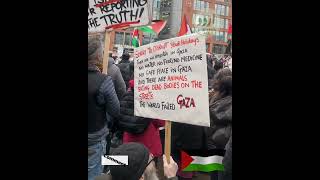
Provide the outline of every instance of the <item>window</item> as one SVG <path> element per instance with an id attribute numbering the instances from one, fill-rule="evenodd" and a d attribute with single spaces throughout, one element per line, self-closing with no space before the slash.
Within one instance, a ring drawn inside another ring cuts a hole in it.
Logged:
<path id="1" fill-rule="evenodd" d="M 131 34 L 129 33 L 125 33 L 125 45 L 127 45 L 131 46 L 132 45 L 131 40 L 132 42 Z"/>
<path id="2" fill-rule="evenodd" d="M 124 37 L 124 33 L 122 32 L 116 32 L 115 35 L 115 44 L 119 44 L 122 45 L 123 43 Z"/>
<path id="3" fill-rule="evenodd" d="M 213 53 L 220 54 L 224 54 L 225 50 L 225 46 L 221 45 L 215 45 L 217 44 L 213 45 Z"/>
<path id="4" fill-rule="evenodd" d="M 201 10 L 201 2 L 198 0 L 196 0 L 196 6 L 195 10 Z"/>
<path id="5" fill-rule="evenodd" d="M 214 28 L 221 29 L 228 29 L 228 20 L 223 18 L 215 17 L 214 22 Z"/>
<path id="6" fill-rule="evenodd" d="M 205 2 L 204 1 L 200 1 L 200 10 L 204 10 L 205 8 Z"/>
<path id="7" fill-rule="evenodd" d="M 153 0 L 153 4 L 154 8 L 160 8 L 160 0 Z"/>
<path id="8" fill-rule="evenodd" d="M 160 19 L 160 15 L 159 11 L 155 11 L 154 9 L 153 14 L 153 20 L 159 20 Z"/>
<path id="9" fill-rule="evenodd" d="M 215 4 L 215 11 L 217 15 L 228 16 L 229 11 L 229 7 L 225 6 L 226 5 Z"/>
<path id="10" fill-rule="evenodd" d="M 229 28 L 228 19 L 224 19 L 224 29 L 228 29 Z"/>
<path id="11" fill-rule="evenodd" d="M 215 40 L 216 41 L 223 42 L 227 42 L 227 33 L 225 32 L 218 31 L 214 31 L 213 36 Z"/>
<path id="12" fill-rule="evenodd" d="M 204 11 L 205 12 L 209 12 L 209 2 L 204 1 L 200 0 L 194 0 L 194 10 Z"/>
<path id="13" fill-rule="evenodd" d="M 205 12 L 209 12 L 209 2 L 204 2 L 204 10 Z"/>

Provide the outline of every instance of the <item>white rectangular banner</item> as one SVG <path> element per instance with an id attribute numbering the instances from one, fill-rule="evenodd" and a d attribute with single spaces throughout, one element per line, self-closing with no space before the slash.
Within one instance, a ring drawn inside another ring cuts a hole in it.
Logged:
<path id="1" fill-rule="evenodd" d="M 101 157 L 101 164 L 104 165 L 128 165 L 128 156 L 126 155 L 119 155 L 113 156 L 109 155 L 105 155 Z"/>
<path id="2" fill-rule="evenodd" d="M 197 34 L 190 35 L 174 38 L 153 43 L 136 48 L 134 53 L 135 57 L 134 64 L 134 77 L 135 81 L 134 88 L 134 114 L 137 116 L 153 118 L 203 126 L 210 126 L 208 92 L 207 69 L 206 52 L 205 37 Z"/>
<path id="3" fill-rule="evenodd" d="M 94 33 L 108 31 L 115 29 L 131 27 L 146 25 L 151 22 L 151 13 L 149 5 L 153 3 L 149 3 L 150 0 L 89 0 L 88 9 L 88 33 Z"/>

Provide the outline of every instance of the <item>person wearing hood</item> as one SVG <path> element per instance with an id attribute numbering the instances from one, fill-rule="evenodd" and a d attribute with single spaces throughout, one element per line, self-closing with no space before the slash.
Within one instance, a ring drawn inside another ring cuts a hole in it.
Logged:
<path id="1" fill-rule="evenodd" d="M 214 82 L 213 86 L 215 91 L 214 95 L 210 97 L 209 101 L 210 123 L 210 128 L 205 128 L 207 141 L 207 150 L 218 149 L 225 149 L 226 145 L 231 137 L 232 131 L 232 72 L 227 68 L 223 68 L 217 72 L 214 78 Z M 211 173 L 211 179 L 217 179 L 218 175 L 217 173 Z"/>
<path id="2" fill-rule="evenodd" d="M 129 60 L 130 56 L 126 51 L 122 56 L 122 60 L 119 62 L 118 66 L 122 75 L 124 82 L 125 80 L 126 87 L 129 87 L 129 82 L 131 77 L 130 76 L 130 70 L 129 66 L 130 62 Z"/>
<path id="3" fill-rule="evenodd" d="M 124 80 L 121 74 L 119 67 L 116 66 L 115 63 L 114 59 L 111 57 L 109 57 L 108 65 L 108 69 L 107 74 L 110 75 L 113 81 L 115 89 L 117 95 L 119 100 L 121 100 L 122 96 L 126 93 L 126 85 Z"/>
<path id="4" fill-rule="evenodd" d="M 210 123 L 210 127 L 211 128 L 207 129 L 208 146 L 209 149 L 213 149 L 218 148 L 223 149 L 227 143 L 231 135 L 232 121 L 232 73 L 228 68 L 224 68 L 219 71 L 216 75 L 214 79 L 214 85 L 215 94 L 209 100 Z"/>

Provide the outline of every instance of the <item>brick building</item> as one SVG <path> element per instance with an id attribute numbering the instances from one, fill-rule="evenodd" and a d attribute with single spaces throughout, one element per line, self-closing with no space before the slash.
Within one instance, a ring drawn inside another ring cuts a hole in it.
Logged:
<path id="1" fill-rule="evenodd" d="M 143 45 L 156 41 L 175 37 L 179 31 L 183 15 L 186 15 L 187 20 L 193 32 L 201 32 L 205 34 L 207 38 L 206 42 L 207 52 L 219 54 L 224 53 L 227 46 L 227 34 L 228 26 L 232 21 L 232 0 L 153 0 L 153 19 L 155 20 L 160 19 L 167 20 L 167 24 L 163 31 L 157 37 L 154 35 L 140 33 L 140 40 Z M 116 51 L 119 46 L 129 49 L 129 53 L 133 51 L 133 47 L 131 45 L 131 34 L 132 28 L 127 30 L 120 30 L 111 33 L 110 51 Z"/>

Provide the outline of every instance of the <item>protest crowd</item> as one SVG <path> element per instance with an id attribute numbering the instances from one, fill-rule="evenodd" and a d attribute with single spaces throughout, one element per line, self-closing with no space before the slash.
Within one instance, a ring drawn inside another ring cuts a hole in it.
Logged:
<path id="1" fill-rule="evenodd" d="M 210 119 L 210 127 L 200 126 L 175 122 L 172 122 L 172 126 L 171 155 L 169 164 L 166 160 L 164 154 L 164 129 L 165 121 L 158 119 L 151 119 L 134 115 L 134 64 L 130 57 L 130 54 L 126 52 L 120 57 L 120 61 L 117 65 L 114 59 L 110 54 L 109 58 L 107 74 L 102 74 L 103 42 L 99 36 L 88 36 L 88 180 L 104 180 L 108 179 L 117 180 L 147 180 L 168 179 L 173 180 L 194 179 L 202 174 L 206 174 L 212 180 L 232 180 L 232 70 L 212 54 L 206 53 L 207 66 L 209 107 Z M 181 160 L 180 151 L 187 149 L 196 149 L 204 152 L 221 149 L 225 151 L 222 163 L 224 167 L 224 171 L 202 172 L 185 172 L 181 170 Z M 101 162 L 101 157 L 106 154 L 109 155 L 128 155 L 129 163 L 127 166 L 103 166 Z"/>

